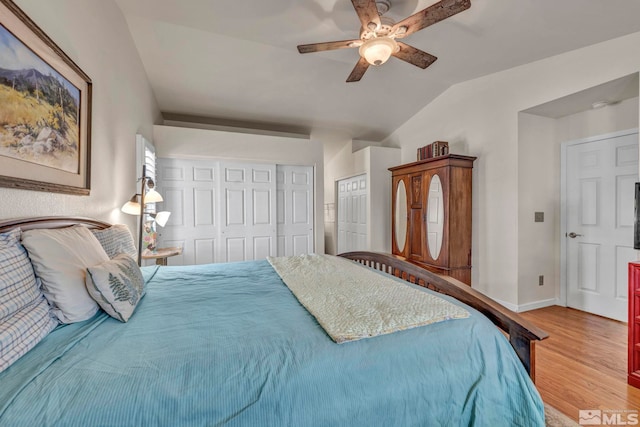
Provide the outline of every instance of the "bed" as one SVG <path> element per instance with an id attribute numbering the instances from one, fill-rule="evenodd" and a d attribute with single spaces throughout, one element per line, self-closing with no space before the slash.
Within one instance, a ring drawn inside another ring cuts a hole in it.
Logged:
<path id="1" fill-rule="evenodd" d="M 138 426 L 155 425 L 178 426 L 338 426 L 468 426 L 544 426 L 543 404 L 530 376 L 534 371 L 533 343 L 546 337 L 546 333 L 457 281 L 434 275 L 390 255 L 362 252 L 344 254 L 344 258 L 366 265 L 421 293 L 436 295 L 469 312 L 469 316 L 340 344 L 333 341 L 266 260 L 195 266 L 153 266 L 141 268 L 146 292 L 126 324 L 100 310 L 88 319 L 57 327 L 0 374 L 0 426 Z M 76 223 L 94 229 L 106 229 L 110 224 L 83 218 L 41 218 L 0 222 L 0 231 L 67 227 Z"/>

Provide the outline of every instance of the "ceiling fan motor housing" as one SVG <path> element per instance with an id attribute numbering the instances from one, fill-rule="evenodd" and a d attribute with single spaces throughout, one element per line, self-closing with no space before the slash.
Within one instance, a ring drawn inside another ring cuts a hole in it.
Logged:
<path id="1" fill-rule="evenodd" d="M 372 30 L 362 27 L 360 33 L 360 39 L 364 40 L 368 40 L 373 38 L 380 37 L 390 36 L 392 28 L 395 24 L 395 22 L 393 19 L 386 17 L 380 17 L 381 26 Z"/>

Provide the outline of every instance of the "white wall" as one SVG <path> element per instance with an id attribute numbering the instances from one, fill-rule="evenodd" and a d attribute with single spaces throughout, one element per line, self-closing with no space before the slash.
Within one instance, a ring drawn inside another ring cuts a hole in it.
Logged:
<path id="1" fill-rule="evenodd" d="M 326 253 L 335 255 L 337 251 L 337 217 L 337 203 L 335 187 L 337 180 L 357 175 L 364 172 L 364 164 L 357 164 L 353 156 L 353 142 L 349 139 L 342 144 L 342 148 L 337 150 L 334 156 L 330 158 L 325 158 L 325 172 L 324 177 L 325 203 L 329 209 L 333 209 L 332 221 L 328 220 L 325 221 L 325 249 Z"/>
<path id="2" fill-rule="evenodd" d="M 61 49 L 92 79 L 93 87 L 91 153 L 91 192 L 89 196 L 77 196 L 0 188 L 0 218 L 8 218 L 47 215 L 75 215 L 92 217 L 115 223 L 125 223 L 135 228 L 135 217 L 123 214 L 118 209 L 136 192 L 135 135 L 139 133 L 151 138 L 153 121 L 160 121 L 160 114 L 140 59 L 120 10 L 112 0 L 59 0 L 53 1 L 31 0 L 14 0 Z"/>
<path id="3" fill-rule="evenodd" d="M 638 96 L 604 108 L 588 110 L 584 112 L 563 117 L 556 120 L 556 141 L 559 143 L 581 139 L 593 136 L 611 133 L 618 131 L 632 129 L 638 127 L 640 102 Z"/>
<path id="4" fill-rule="evenodd" d="M 399 128 L 384 143 L 402 148 L 402 162 L 411 162 L 415 157 L 416 149 L 429 141 L 442 140 L 450 142 L 452 152 L 477 156 L 474 166 L 473 205 L 473 245 L 472 258 L 474 287 L 494 298 L 512 305 L 518 305 L 519 257 L 519 199 L 527 196 L 519 193 L 519 149 L 518 138 L 519 111 L 640 71 L 640 56 L 638 52 L 640 32 L 455 85 L 450 88 Z M 551 169 L 544 165 L 540 165 L 541 173 Z"/>
<path id="5" fill-rule="evenodd" d="M 391 253 L 391 173 L 388 168 L 398 165 L 400 160 L 400 150 L 396 148 L 369 146 L 353 154 L 364 157 L 363 161 L 366 166 L 369 192 L 369 205 L 367 209 L 368 221 L 368 250 Z"/>
<path id="6" fill-rule="evenodd" d="M 374 145 L 365 146 L 366 142 L 358 141 L 347 141 L 333 158 L 326 162 L 324 179 L 325 191 L 325 203 L 333 203 L 337 210 L 337 203 L 335 191 L 336 181 L 346 178 L 366 173 L 369 191 L 367 213 L 368 224 L 367 243 L 368 250 L 386 252 L 391 252 L 391 174 L 388 168 L 400 164 L 400 149 L 390 147 L 381 147 Z M 337 249 L 337 234 L 335 217 L 333 221 L 325 221 L 325 249 L 327 253 L 335 254 Z"/>
<path id="7" fill-rule="evenodd" d="M 315 171 L 315 210 L 314 215 L 315 249 L 317 253 L 324 253 L 324 216 L 323 212 L 324 194 L 324 179 L 323 150 L 322 141 L 284 136 L 242 133 L 207 129 L 189 128 L 173 126 L 155 125 L 153 131 L 153 138 L 157 157 L 170 158 L 193 158 L 202 159 L 211 158 L 273 164 L 313 166 Z"/>
<path id="8" fill-rule="evenodd" d="M 559 278 L 560 266 L 559 262 L 560 196 L 560 148 L 556 140 L 556 119 L 543 117 L 520 112 L 518 131 L 518 222 L 519 226 L 518 241 L 518 305 L 528 304 L 555 299 Z M 535 212 L 544 212 L 544 222 L 534 222 Z M 541 288 L 537 282 L 540 275 L 544 275 L 544 284 Z"/>
<path id="9" fill-rule="evenodd" d="M 605 108 L 585 111 L 556 119 L 521 113 L 519 117 L 518 172 L 519 198 L 518 305 L 520 309 L 535 308 L 542 303 L 559 298 L 561 281 L 560 248 L 562 239 L 560 217 L 560 145 L 565 142 L 636 128 L 639 120 L 639 98 L 635 97 Z M 542 211 L 545 215 L 545 223 L 533 223 L 534 211 Z M 542 287 L 538 286 L 538 275 L 544 275 L 545 283 Z"/>

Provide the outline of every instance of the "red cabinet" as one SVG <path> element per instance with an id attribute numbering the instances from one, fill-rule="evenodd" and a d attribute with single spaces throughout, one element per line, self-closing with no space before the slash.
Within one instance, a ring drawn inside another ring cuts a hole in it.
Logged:
<path id="1" fill-rule="evenodd" d="M 628 301 L 629 305 L 628 310 L 628 327 L 629 331 L 628 352 L 628 384 L 640 389 L 640 262 L 630 262 L 628 270 L 629 294 Z"/>

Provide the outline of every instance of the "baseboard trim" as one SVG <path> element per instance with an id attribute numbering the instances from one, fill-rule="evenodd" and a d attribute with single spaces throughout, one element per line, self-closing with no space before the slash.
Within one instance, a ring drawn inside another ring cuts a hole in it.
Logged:
<path id="1" fill-rule="evenodd" d="M 503 301 L 494 298 L 495 301 L 504 306 L 512 311 L 517 312 L 523 312 L 555 305 L 559 305 L 559 299 L 555 298 L 551 299 L 536 301 L 529 303 L 518 305 Z"/>
<path id="2" fill-rule="evenodd" d="M 551 306 L 555 305 L 559 305 L 559 299 L 554 298 L 552 299 L 542 300 L 524 304 L 518 306 L 518 312 L 523 312 L 532 310 Z"/>
<path id="3" fill-rule="evenodd" d="M 504 301 L 494 298 L 492 299 L 510 310 L 516 312 L 518 311 L 518 306 L 514 304 Z"/>

